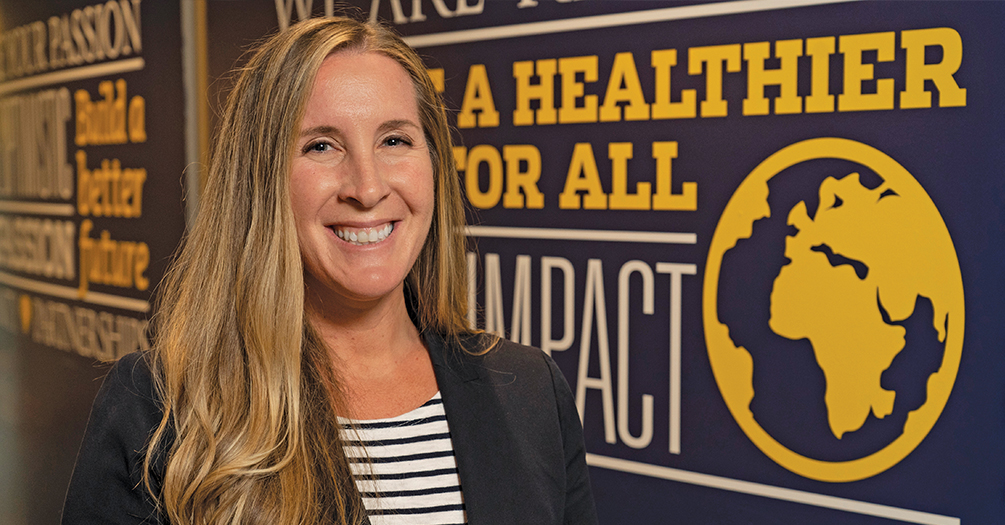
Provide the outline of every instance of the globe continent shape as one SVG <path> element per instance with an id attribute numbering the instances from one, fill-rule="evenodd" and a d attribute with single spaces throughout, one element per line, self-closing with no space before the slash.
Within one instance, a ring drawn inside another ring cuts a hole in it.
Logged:
<path id="1" fill-rule="evenodd" d="M 943 219 L 922 186 L 900 165 L 880 151 L 852 140 L 825 138 L 799 142 L 780 151 L 759 165 L 737 189 L 722 215 L 711 244 L 705 276 L 703 314 L 709 355 L 716 381 L 731 412 L 749 438 L 773 460 L 802 476 L 828 481 L 849 481 L 875 475 L 900 461 L 926 436 L 944 407 L 956 376 L 962 344 L 963 292 L 957 257 Z M 772 283 L 769 327 L 773 333 L 791 340 L 808 339 L 826 382 L 824 400 L 830 432 L 838 439 L 862 426 L 870 412 L 879 419 L 891 414 L 897 392 L 882 388 L 880 377 L 904 346 L 904 328 L 893 323 L 911 317 L 918 297 L 926 297 L 932 304 L 931 324 L 945 348 L 939 370 L 928 378 L 925 404 L 908 415 L 902 434 L 876 453 L 846 461 L 824 461 L 792 451 L 764 430 L 752 413 L 754 359 L 748 350 L 731 339 L 728 326 L 720 320 L 716 303 L 721 258 L 741 240 L 750 238 L 756 221 L 770 216 L 767 181 L 794 164 L 818 158 L 840 158 L 866 165 L 884 180 L 876 189 L 862 185 L 856 172 L 822 181 L 818 189 L 819 202 L 812 217 L 803 201 L 789 209 L 787 222 L 795 232 L 785 238 L 785 263 Z"/>

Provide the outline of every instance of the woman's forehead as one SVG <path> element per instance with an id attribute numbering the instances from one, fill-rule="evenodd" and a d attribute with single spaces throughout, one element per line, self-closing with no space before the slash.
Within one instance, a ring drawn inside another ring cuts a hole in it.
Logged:
<path id="1" fill-rule="evenodd" d="M 343 50 L 328 55 L 318 71 L 307 104 L 301 128 L 323 125 L 324 121 L 339 120 L 357 121 L 361 119 L 398 120 L 410 120 L 419 125 L 418 103 L 413 82 L 407 71 L 395 60 L 381 53 L 369 51 Z"/>

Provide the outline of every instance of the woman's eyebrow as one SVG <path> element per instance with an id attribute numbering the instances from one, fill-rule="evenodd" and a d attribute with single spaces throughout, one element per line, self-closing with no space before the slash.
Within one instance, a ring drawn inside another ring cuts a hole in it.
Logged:
<path id="1" fill-rule="evenodd" d="M 380 125 L 377 132 L 384 132 L 392 129 L 396 129 L 406 127 L 410 127 L 418 129 L 422 129 L 420 125 L 413 121 L 408 119 L 395 119 L 384 122 Z"/>
<path id="2" fill-rule="evenodd" d="M 336 127 L 328 125 L 321 125 L 301 130 L 300 135 L 302 137 L 318 135 L 341 135 L 341 133 Z"/>
<path id="3" fill-rule="evenodd" d="M 336 127 L 329 125 L 319 125 L 301 130 L 300 137 L 320 135 L 332 135 L 337 136 L 341 135 L 341 131 Z M 382 133 L 392 129 L 396 129 L 406 127 L 410 127 L 418 129 L 423 129 L 420 125 L 413 121 L 408 119 L 394 119 L 383 123 L 378 127 L 378 132 Z"/>

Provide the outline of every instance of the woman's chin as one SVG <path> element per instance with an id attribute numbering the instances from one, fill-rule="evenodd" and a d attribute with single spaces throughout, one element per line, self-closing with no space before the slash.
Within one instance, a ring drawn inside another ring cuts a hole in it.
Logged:
<path id="1" fill-rule="evenodd" d="M 363 309 L 390 301 L 395 301 L 403 297 L 403 277 L 378 274 L 379 275 L 362 276 L 340 283 L 335 283 L 325 286 L 316 280 L 308 285 L 310 295 L 319 300 L 326 308 L 339 307 L 357 309 Z"/>

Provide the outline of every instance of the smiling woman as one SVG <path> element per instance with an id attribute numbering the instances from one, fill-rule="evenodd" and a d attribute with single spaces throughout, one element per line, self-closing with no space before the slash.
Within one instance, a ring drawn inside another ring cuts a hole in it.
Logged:
<path id="1" fill-rule="evenodd" d="M 156 340 L 151 352 L 126 356 L 112 369 L 96 400 L 64 508 L 63 523 L 233 523 L 312 524 L 479 523 L 587 524 L 596 523 L 579 418 L 568 386 L 555 364 L 542 352 L 470 330 L 467 325 L 462 204 L 443 105 L 418 56 L 388 29 L 340 18 L 305 20 L 265 42 L 248 62 L 228 100 L 199 216 L 165 283 L 158 307 Z"/>

